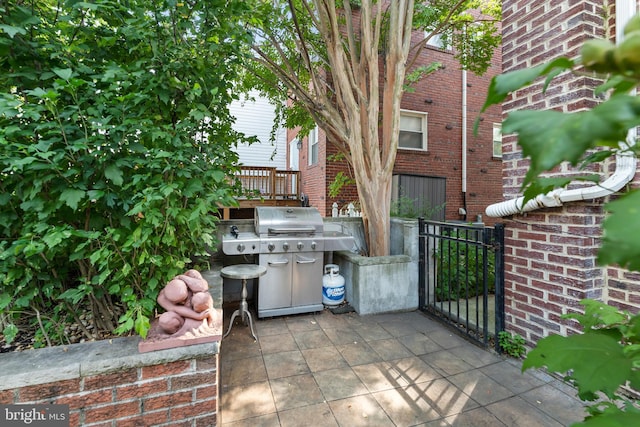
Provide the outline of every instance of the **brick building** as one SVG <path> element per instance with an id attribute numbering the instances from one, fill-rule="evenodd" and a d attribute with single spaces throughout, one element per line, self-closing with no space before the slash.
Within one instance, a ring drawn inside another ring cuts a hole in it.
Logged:
<path id="1" fill-rule="evenodd" d="M 574 330 L 577 324 L 560 318 L 565 313 L 580 310 L 579 301 L 584 298 L 600 299 L 611 305 L 637 312 L 640 307 L 640 274 L 613 267 L 600 267 L 595 263 L 604 212 L 603 207 L 608 197 L 578 202 L 568 202 L 558 207 L 546 207 L 523 214 L 506 211 L 499 220 L 506 224 L 505 294 L 506 316 L 506 328 L 525 337 L 530 344 L 552 333 L 568 334 Z M 504 0 L 503 5 L 503 72 L 534 66 L 560 56 L 576 57 L 583 42 L 588 39 L 605 36 L 605 27 L 610 29 L 611 37 L 638 8 L 637 0 L 621 0 L 610 2 L 611 10 L 603 10 L 603 1 L 589 0 L 552 0 L 538 1 Z M 556 109 L 567 112 L 583 110 L 597 104 L 593 89 L 599 82 L 589 76 L 565 74 L 553 80 L 546 93 L 542 96 L 542 80 L 530 88 L 518 92 L 503 103 L 504 115 L 519 108 Z M 510 201 L 520 195 L 520 187 L 528 166 L 513 135 L 505 135 L 503 139 L 503 166 L 502 175 L 503 199 Z M 622 166 L 612 159 L 610 163 L 601 164 L 599 172 L 604 180 L 612 176 L 613 171 Z M 569 167 L 563 167 L 548 176 L 556 174 L 566 175 L 572 172 Z M 629 177 L 632 181 L 637 168 L 634 160 Z"/>
<path id="2" fill-rule="evenodd" d="M 445 66 L 416 85 L 414 92 L 404 94 L 401 104 L 402 111 L 401 137 L 403 128 L 421 136 L 407 141 L 407 146 L 399 148 L 394 171 L 395 192 L 397 196 L 416 199 L 418 205 L 426 205 L 432 208 L 446 204 L 446 210 L 440 210 L 438 219 L 475 221 L 484 211 L 485 206 L 500 197 L 501 177 L 500 152 L 494 152 L 494 129 L 499 130 L 501 112 L 499 107 L 493 107 L 483 114 L 478 134 L 474 136 L 473 125 L 485 100 L 489 83 L 492 77 L 501 71 L 501 51 L 495 51 L 491 66 L 482 77 L 463 71 L 451 50 L 439 48 L 437 40 L 423 51 L 422 65 L 440 61 Z M 301 191 L 308 197 L 310 205 L 317 207 L 323 215 L 331 216 L 332 204 L 336 201 L 341 208 L 358 200 L 356 185 L 345 186 L 336 198 L 329 197 L 329 187 L 340 171 L 350 175 L 346 162 L 333 159 L 337 151 L 327 142 L 323 131 L 315 131 L 298 143 L 295 130 L 287 135 L 290 167 L 297 162 L 300 172 Z"/>

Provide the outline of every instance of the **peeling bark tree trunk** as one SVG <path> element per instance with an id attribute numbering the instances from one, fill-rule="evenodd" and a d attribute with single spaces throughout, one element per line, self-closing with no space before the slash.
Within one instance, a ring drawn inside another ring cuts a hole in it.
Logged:
<path id="1" fill-rule="evenodd" d="M 390 251 L 390 213 L 392 174 L 398 146 L 400 107 L 407 58 L 410 44 L 414 1 L 391 1 L 383 11 L 382 3 L 362 2 L 357 38 L 354 28 L 347 24 L 344 38 L 351 49 L 345 49 L 341 33 L 346 28 L 339 25 L 333 1 L 317 1 L 327 13 L 320 13 L 320 22 L 331 31 L 321 32 L 328 47 L 329 72 L 336 88 L 338 112 L 331 119 L 317 122 L 327 135 L 329 141 L 348 148 L 346 155 L 353 168 L 368 239 L 369 254 L 373 256 L 389 255 Z M 383 12 L 387 13 L 389 19 L 386 44 L 380 47 Z M 345 122 L 346 134 L 338 133 L 334 124 L 341 116 Z M 351 11 L 347 4 L 345 11 L 347 22 L 352 22 Z M 382 111 L 380 100 L 380 76 L 383 84 Z M 380 70 L 382 52 L 384 71 Z"/>
<path id="2" fill-rule="evenodd" d="M 398 0 L 374 2 L 369 0 L 362 0 L 355 17 L 348 1 L 337 6 L 335 0 L 302 1 L 302 8 L 296 9 L 290 1 L 293 26 L 299 56 L 295 63 L 285 55 L 279 36 L 267 34 L 271 46 L 275 46 L 284 65 L 278 64 L 261 46 L 254 46 L 259 62 L 274 73 L 295 97 L 295 101 L 304 107 L 327 136 L 327 142 L 336 146 L 353 168 L 368 239 L 369 256 L 381 256 L 390 254 L 390 212 L 392 175 L 398 144 L 400 105 L 411 38 L 414 0 Z M 306 40 L 298 19 L 303 19 L 302 12 L 309 13 L 326 50 L 326 63 L 318 69 L 314 62 L 314 50 Z M 302 63 L 311 80 L 302 84 L 295 71 Z"/>

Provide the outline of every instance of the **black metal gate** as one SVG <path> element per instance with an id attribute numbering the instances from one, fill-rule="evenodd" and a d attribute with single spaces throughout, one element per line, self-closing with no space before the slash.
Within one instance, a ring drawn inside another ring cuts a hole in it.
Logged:
<path id="1" fill-rule="evenodd" d="M 442 321 L 454 326 L 469 338 L 486 347 L 490 347 L 492 340 L 497 351 L 500 351 L 498 333 L 504 330 L 504 227 L 501 223 L 492 228 L 482 225 L 427 221 L 421 218 L 419 222 L 419 248 L 420 252 L 419 285 L 419 306 L 421 310 L 433 315 Z"/>

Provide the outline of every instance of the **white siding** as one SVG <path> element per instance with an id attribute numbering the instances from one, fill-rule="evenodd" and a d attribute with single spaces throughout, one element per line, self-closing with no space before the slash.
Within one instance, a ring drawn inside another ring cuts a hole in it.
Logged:
<path id="1" fill-rule="evenodd" d="M 275 167 L 282 170 L 286 169 L 286 130 L 281 126 L 276 135 L 276 142 L 270 143 L 270 136 L 275 118 L 275 108 L 264 98 L 259 97 L 258 93 L 250 93 L 256 100 L 244 100 L 234 101 L 230 106 L 231 114 L 237 119 L 233 127 L 237 131 L 241 132 L 248 136 L 256 136 L 260 142 L 251 145 L 243 144 L 238 145 L 237 151 L 242 165 L 249 166 L 260 166 Z"/>

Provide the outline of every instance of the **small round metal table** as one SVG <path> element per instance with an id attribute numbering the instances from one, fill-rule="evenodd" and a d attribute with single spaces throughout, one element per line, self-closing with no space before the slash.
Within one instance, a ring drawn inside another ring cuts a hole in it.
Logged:
<path id="1" fill-rule="evenodd" d="M 222 337 L 226 337 L 230 332 L 236 317 L 239 316 L 244 323 L 249 325 L 254 340 L 257 340 L 254 330 L 251 314 L 248 309 L 248 305 L 246 299 L 247 295 L 246 280 L 251 279 L 258 278 L 266 273 L 266 268 L 267 267 L 255 264 L 239 264 L 225 267 L 221 269 L 220 274 L 223 278 L 238 279 L 242 279 L 242 298 L 239 309 L 235 310 L 232 314 L 227 332 Z"/>

